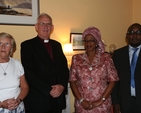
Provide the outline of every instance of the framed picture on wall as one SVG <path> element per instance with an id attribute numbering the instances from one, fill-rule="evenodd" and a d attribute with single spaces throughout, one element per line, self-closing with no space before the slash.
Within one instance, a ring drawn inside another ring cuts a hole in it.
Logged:
<path id="1" fill-rule="evenodd" d="M 72 43 L 72 46 L 74 51 L 77 50 L 84 50 L 84 47 L 82 37 L 82 33 L 70 33 L 70 43 Z"/>
<path id="2" fill-rule="evenodd" d="M 19 25 L 34 25 L 36 22 L 37 16 L 38 18 L 39 10 L 39 0 L 0 0 L 0 24 L 4 24 Z"/>

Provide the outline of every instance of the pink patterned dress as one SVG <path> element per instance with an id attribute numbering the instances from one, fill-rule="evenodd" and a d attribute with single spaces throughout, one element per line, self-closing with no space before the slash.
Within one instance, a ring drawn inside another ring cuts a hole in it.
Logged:
<path id="1" fill-rule="evenodd" d="M 108 82 L 113 81 L 118 81 L 119 79 L 117 73 L 110 55 L 107 53 L 100 53 L 96 54 L 93 61 L 91 65 L 89 63 L 86 53 L 81 53 L 83 54 L 78 54 L 73 56 L 72 60 L 72 64 L 70 70 L 70 81 L 77 81 L 77 87 L 79 92 L 84 99 L 92 102 L 98 100 L 102 95 L 108 85 Z M 76 113 L 111 113 L 111 97 L 110 97 L 99 106 L 91 110 L 85 110 L 79 103 L 77 99 L 75 99 L 75 105 L 74 103 Z"/>

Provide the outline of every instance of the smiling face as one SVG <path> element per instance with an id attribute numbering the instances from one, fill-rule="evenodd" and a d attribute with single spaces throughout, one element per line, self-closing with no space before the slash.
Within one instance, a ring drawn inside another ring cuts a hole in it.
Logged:
<path id="1" fill-rule="evenodd" d="M 84 38 L 83 42 L 84 40 L 84 46 L 87 52 L 90 51 L 88 52 L 93 51 L 96 49 L 97 42 L 93 35 L 89 34 L 87 34 Z"/>
<path id="2" fill-rule="evenodd" d="M 141 43 L 141 26 L 138 24 L 133 24 L 133 26 L 132 24 L 130 28 L 129 26 L 129 28 L 126 35 L 127 43 L 133 47 L 138 47 Z"/>
<path id="3" fill-rule="evenodd" d="M 51 33 L 52 33 L 54 26 L 53 28 L 52 21 L 49 17 L 45 16 L 40 16 L 42 17 L 39 17 L 37 24 L 36 22 L 35 28 L 37 32 L 39 37 L 43 39 L 49 39 Z"/>
<path id="4" fill-rule="evenodd" d="M 8 59 L 11 51 L 12 51 L 12 49 L 11 40 L 9 38 L 3 37 L 5 38 L 0 38 L 0 58 L 3 59 Z"/>

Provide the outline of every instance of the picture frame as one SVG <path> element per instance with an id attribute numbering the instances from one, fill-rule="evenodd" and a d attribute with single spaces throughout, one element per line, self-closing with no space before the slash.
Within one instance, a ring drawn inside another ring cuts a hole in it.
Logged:
<path id="1" fill-rule="evenodd" d="M 72 45 L 74 51 L 77 50 L 84 50 L 84 47 L 82 37 L 82 33 L 70 33 L 70 42 Z"/>
<path id="2" fill-rule="evenodd" d="M 39 12 L 39 0 L 0 0 L 0 24 L 9 25 L 35 25 Z"/>

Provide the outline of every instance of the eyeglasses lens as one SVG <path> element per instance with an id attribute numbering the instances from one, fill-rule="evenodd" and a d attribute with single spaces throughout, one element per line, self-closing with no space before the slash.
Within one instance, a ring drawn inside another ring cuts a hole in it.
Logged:
<path id="1" fill-rule="evenodd" d="M 131 31 L 126 32 L 130 35 L 132 35 L 136 34 L 137 35 L 141 35 L 141 31 L 140 30 L 136 31 L 131 30 Z"/>
<path id="2" fill-rule="evenodd" d="M 83 40 L 84 44 L 85 43 L 91 42 L 90 43 L 96 42 L 96 40 Z"/>

